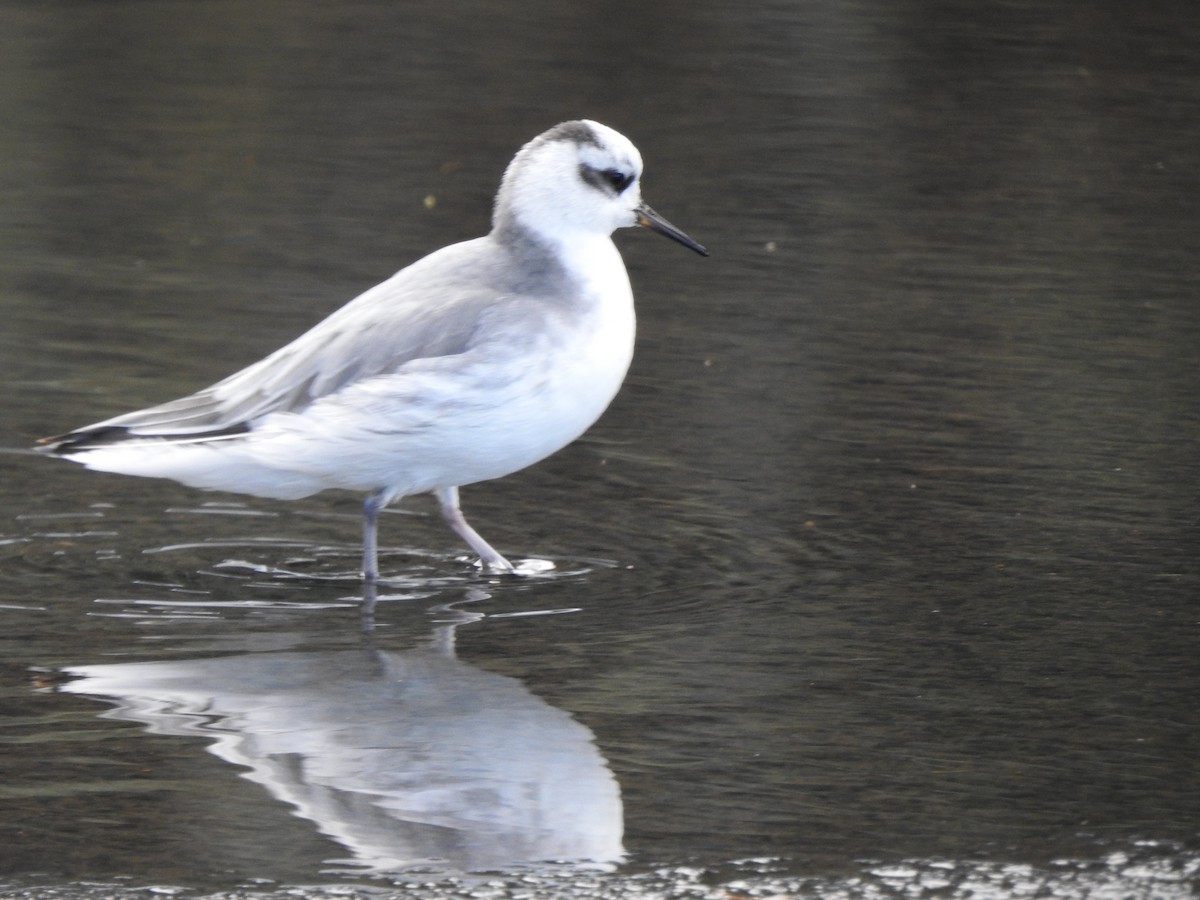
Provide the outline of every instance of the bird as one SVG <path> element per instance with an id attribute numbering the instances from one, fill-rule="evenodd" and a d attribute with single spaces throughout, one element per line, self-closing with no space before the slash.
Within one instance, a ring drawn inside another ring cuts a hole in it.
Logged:
<path id="1" fill-rule="evenodd" d="M 621 228 L 642 225 L 707 257 L 708 251 L 641 200 L 642 156 L 628 137 L 593 120 L 560 122 L 521 147 L 503 173 L 488 235 L 439 248 L 353 299 L 302 335 L 261 360 L 191 395 L 41 440 L 37 450 L 102 471 L 174 480 L 190 487 L 293 501 L 330 488 L 363 492 L 362 577 L 369 585 L 378 581 L 378 514 L 384 507 L 406 496 L 432 492 L 449 527 L 470 547 L 485 570 L 513 574 L 516 568 L 473 529 L 460 508 L 459 487 L 510 475 L 549 456 L 578 438 L 600 417 L 617 393 L 631 362 L 636 332 L 631 282 L 611 234 Z"/>

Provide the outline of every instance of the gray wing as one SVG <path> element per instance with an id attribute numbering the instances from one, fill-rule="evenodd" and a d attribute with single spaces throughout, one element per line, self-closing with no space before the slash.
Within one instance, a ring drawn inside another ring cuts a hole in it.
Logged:
<path id="1" fill-rule="evenodd" d="M 300 337 L 264 359 L 195 394 L 143 410 L 124 414 L 44 442 L 50 451 L 67 452 L 132 437 L 215 438 L 245 432 L 259 418 L 273 412 L 299 410 L 357 380 L 394 371 L 415 359 L 454 355 L 469 348 L 483 312 L 506 299 L 503 254 L 486 238 L 447 247 L 421 260 L 356 298 Z"/>

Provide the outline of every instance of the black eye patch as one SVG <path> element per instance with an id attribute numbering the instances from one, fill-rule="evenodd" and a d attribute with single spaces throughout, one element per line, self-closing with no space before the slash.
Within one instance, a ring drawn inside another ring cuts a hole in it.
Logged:
<path id="1" fill-rule="evenodd" d="M 636 175 L 613 168 L 600 170 L 586 165 L 580 165 L 580 174 L 584 181 L 598 189 L 609 191 L 619 194 L 628 188 L 636 179 Z"/>
<path id="2" fill-rule="evenodd" d="M 635 175 L 614 169 L 606 169 L 601 174 L 617 193 L 621 193 L 633 183 Z"/>

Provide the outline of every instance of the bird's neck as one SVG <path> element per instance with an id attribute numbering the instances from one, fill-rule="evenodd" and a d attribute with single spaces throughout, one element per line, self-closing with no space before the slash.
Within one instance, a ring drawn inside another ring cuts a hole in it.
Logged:
<path id="1" fill-rule="evenodd" d="M 556 269 L 569 279 L 582 287 L 628 291 L 628 277 L 621 257 L 609 235 L 595 232 L 566 228 L 551 229 L 530 227 L 515 216 L 510 215 L 496 220 L 491 237 L 521 259 L 524 270 L 545 272 Z"/>

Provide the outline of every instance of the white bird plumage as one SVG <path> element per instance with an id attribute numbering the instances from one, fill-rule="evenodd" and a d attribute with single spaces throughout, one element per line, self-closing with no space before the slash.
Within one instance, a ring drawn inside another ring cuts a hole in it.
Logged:
<path id="1" fill-rule="evenodd" d="M 173 479 L 189 486 L 293 500 L 333 487 L 366 492 L 363 571 L 367 581 L 377 580 L 376 520 L 379 509 L 402 496 L 433 491 L 449 524 L 492 569 L 513 572 L 513 566 L 466 524 L 458 505 L 458 486 L 509 475 L 550 455 L 577 438 L 600 416 L 615 395 L 632 359 L 635 319 L 629 279 L 610 234 L 617 228 L 640 225 L 659 231 L 706 256 L 706 250 L 644 205 L 640 195 L 641 156 L 628 138 L 594 121 L 562 122 L 522 147 L 504 173 L 489 235 L 439 249 L 362 294 L 282 349 L 196 394 L 44 440 L 41 449 L 98 470 Z"/>

